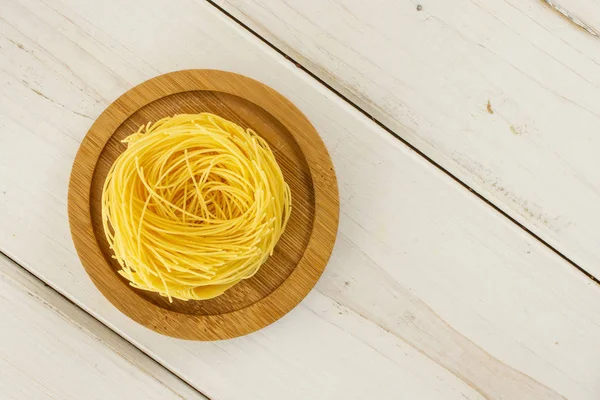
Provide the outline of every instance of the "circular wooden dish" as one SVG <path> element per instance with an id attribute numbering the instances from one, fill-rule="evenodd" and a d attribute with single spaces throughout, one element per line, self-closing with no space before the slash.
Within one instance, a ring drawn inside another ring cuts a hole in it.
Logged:
<path id="1" fill-rule="evenodd" d="M 69 185 L 68 209 L 71 231 L 78 254 L 88 274 L 105 297 L 122 312 L 141 324 L 162 334 L 191 340 L 218 340 L 244 335 L 264 327 L 280 318 L 300 302 L 312 288 L 323 271 L 332 251 L 338 225 L 339 207 L 336 177 L 327 151 L 317 132 L 302 113 L 283 96 L 260 82 L 229 72 L 210 70 L 187 70 L 166 74 L 147 81 L 128 91 L 108 107 L 95 122 L 82 142 L 74 162 Z M 239 283 L 217 298 L 203 301 L 169 301 L 157 294 L 134 289 L 117 272 L 120 268 L 106 242 L 101 219 L 101 201 L 102 186 L 110 166 L 126 147 L 120 142 L 141 125 L 173 114 L 211 112 L 254 130 L 268 141 L 292 191 L 293 207 L 290 221 L 273 254 L 255 276 Z"/>

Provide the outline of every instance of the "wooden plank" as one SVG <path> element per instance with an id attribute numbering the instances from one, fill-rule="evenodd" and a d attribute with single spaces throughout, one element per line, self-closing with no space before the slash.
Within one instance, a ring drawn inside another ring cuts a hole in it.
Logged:
<path id="1" fill-rule="evenodd" d="M 376 5 L 360 0 L 311 0 L 299 2 L 288 0 L 215 0 L 227 11 L 341 93 L 397 134 L 587 271 L 600 278 L 600 138 L 600 3 L 592 0 L 562 1 L 558 0 L 412 1 L 380 0 Z"/>
<path id="2" fill-rule="evenodd" d="M 500 399 L 598 398 L 600 317 L 600 288 L 545 247 L 489 207 L 252 36 L 205 3 L 188 0 L 179 3 L 184 12 L 166 13 L 164 1 L 93 2 L 20 0 L 3 4 L 0 28 L 0 248 L 91 313 L 98 317 L 208 396 L 217 398 L 314 399 L 355 398 Z M 341 202 L 340 229 L 333 256 L 315 290 L 287 316 L 262 331 L 239 339 L 210 343 L 180 341 L 154 334 L 117 312 L 93 286 L 79 262 L 70 240 L 65 205 L 70 167 L 80 141 L 95 117 L 115 98 L 136 83 L 165 71 L 202 67 L 232 70 L 262 81 L 291 99 L 308 117 L 326 142 L 338 174 Z"/>
<path id="3" fill-rule="evenodd" d="M 0 340 L 2 344 L 0 348 L 0 391 L 3 399 L 108 399 L 112 398 L 177 399 L 206 399 L 126 341 L 4 256 L 0 254 Z"/>

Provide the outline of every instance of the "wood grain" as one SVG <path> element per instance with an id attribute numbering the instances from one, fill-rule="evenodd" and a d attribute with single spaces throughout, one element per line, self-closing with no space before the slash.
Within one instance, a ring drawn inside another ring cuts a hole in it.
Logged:
<path id="1" fill-rule="evenodd" d="M 599 399 L 600 292 L 599 287 L 420 157 L 286 60 L 204 2 L 181 0 L 182 13 L 166 13 L 172 3 L 161 0 L 106 1 L 102 2 L 18 0 L 3 3 L 0 36 L 0 249 L 211 398 L 220 399 L 442 399 Z M 138 83 L 162 73 L 188 68 L 217 68 L 238 72 L 264 82 L 291 100 L 309 118 L 325 142 L 335 166 L 340 193 L 340 229 L 332 257 L 321 279 L 301 304 L 277 322 L 249 336 L 218 342 L 195 342 L 178 340 L 154 333 L 123 315 L 98 292 L 81 266 L 71 241 L 67 217 L 67 185 L 74 155 L 91 124 L 110 102 Z"/>
<path id="2" fill-rule="evenodd" d="M 0 396 L 4 399 L 50 399 L 73 400 L 137 399 L 160 400 L 188 399 L 200 400 L 205 398 L 126 341 L 4 256 L 0 253 L 0 339 L 3 343 L 0 347 Z"/>
<path id="3" fill-rule="evenodd" d="M 288 0 L 215 0 L 224 9 L 360 107 L 397 135 L 412 145 L 596 278 L 600 278 L 600 134 L 600 4 L 594 0 L 541 0 L 377 1 L 377 8 L 362 0 L 311 0 L 300 2 Z"/>
<path id="4" fill-rule="evenodd" d="M 324 269 L 331 253 L 337 231 L 339 208 L 336 178 L 330 158 L 317 132 L 297 108 L 274 90 L 252 79 L 228 72 L 212 70 L 189 70 L 165 74 L 147 81 L 131 89 L 110 105 L 93 124 L 83 141 L 74 162 L 69 189 L 69 219 L 75 246 L 86 270 L 100 291 L 120 310 L 138 322 L 160 333 L 185 339 L 208 340 L 226 339 L 247 334 L 274 322 L 298 304 L 312 288 Z M 134 289 L 118 273 L 120 266 L 113 258 L 103 230 L 101 207 L 102 188 L 110 166 L 126 148 L 120 141 L 149 121 L 155 121 L 174 114 L 211 112 L 258 132 L 271 146 L 292 193 L 294 208 L 288 226 L 275 249 L 274 256 L 269 258 L 256 275 L 236 285 L 218 298 L 205 301 L 169 301 L 157 294 Z"/>

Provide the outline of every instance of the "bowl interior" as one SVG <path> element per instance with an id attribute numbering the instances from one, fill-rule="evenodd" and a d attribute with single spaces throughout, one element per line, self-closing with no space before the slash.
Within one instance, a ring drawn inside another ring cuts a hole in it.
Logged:
<path id="1" fill-rule="evenodd" d="M 312 177 L 305 157 L 291 133 L 276 119 L 264 109 L 249 101 L 234 95 L 211 91 L 196 90 L 168 95 L 150 103 L 136 111 L 117 128 L 103 149 L 96 165 L 91 183 L 90 204 L 91 217 L 95 238 L 109 268 L 117 275 L 123 286 L 145 300 L 165 309 L 179 313 L 199 315 L 219 315 L 242 309 L 263 299 L 283 283 L 296 267 L 307 247 L 313 227 L 315 208 L 315 197 Z M 116 272 L 121 268 L 114 259 L 105 237 L 101 219 L 101 197 L 103 184 L 110 167 L 116 159 L 127 147 L 120 141 L 149 121 L 154 122 L 164 117 L 182 113 L 199 113 L 210 112 L 235 122 L 241 126 L 253 129 L 269 143 L 281 168 L 292 193 L 292 213 L 286 230 L 275 248 L 274 253 L 253 277 L 242 281 L 217 298 L 200 301 L 183 301 L 175 299 L 170 303 L 166 298 L 154 293 L 134 289 Z"/>

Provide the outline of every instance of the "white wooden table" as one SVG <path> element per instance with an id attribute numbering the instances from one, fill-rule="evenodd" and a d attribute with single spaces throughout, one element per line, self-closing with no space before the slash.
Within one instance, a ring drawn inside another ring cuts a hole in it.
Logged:
<path id="1" fill-rule="evenodd" d="M 0 252 L 0 398 L 14 399 L 498 399 L 600 399 L 600 240 L 600 3 L 596 0 L 378 0 L 370 3 L 360 0 L 176 0 L 0 0 Z M 314 124 L 328 147 L 338 174 L 341 204 L 340 229 L 331 262 L 313 292 L 287 316 L 265 329 L 246 337 L 209 344 L 165 338 L 136 324 L 113 308 L 92 285 L 73 250 L 66 213 L 67 183 L 74 155 L 89 126 L 108 104 L 132 86 L 161 73 L 188 68 L 212 68 L 237 72 L 267 83 L 293 101 Z"/>

